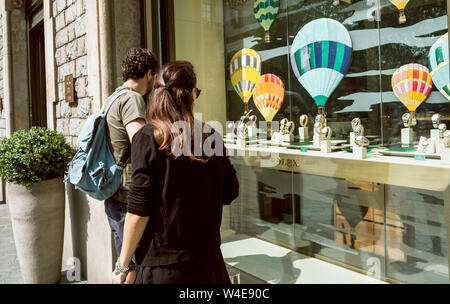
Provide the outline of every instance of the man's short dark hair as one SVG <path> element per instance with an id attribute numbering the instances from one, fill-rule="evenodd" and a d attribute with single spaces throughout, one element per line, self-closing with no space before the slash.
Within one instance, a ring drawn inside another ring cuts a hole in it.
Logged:
<path id="1" fill-rule="evenodd" d="M 159 66 L 158 62 L 154 54 L 147 49 L 139 48 L 131 48 L 127 53 L 124 58 L 122 62 L 122 70 L 123 80 L 126 81 L 129 79 L 138 79 L 143 78 L 150 69 L 154 75 L 158 72 Z"/>

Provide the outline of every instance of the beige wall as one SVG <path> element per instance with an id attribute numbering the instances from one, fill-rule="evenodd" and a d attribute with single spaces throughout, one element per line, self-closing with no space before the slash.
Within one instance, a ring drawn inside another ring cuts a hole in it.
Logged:
<path id="1" fill-rule="evenodd" d="M 226 120 L 226 102 L 224 54 L 223 11 L 223 0 L 174 0 L 175 10 L 174 14 L 175 20 L 175 38 L 176 60 L 187 60 L 193 63 L 195 67 L 198 79 L 198 87 L 203 90 L 201 96 L 195 105 L 194 111 L 197 113 L 202 113 L 204 122 L 215 120 L 220 121 L 223 127 Z"/>

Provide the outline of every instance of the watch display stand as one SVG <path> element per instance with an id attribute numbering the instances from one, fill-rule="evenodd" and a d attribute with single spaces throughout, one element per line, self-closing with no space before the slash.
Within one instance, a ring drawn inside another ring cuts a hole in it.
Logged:
<path id="1" fill-rule="evenodd" d="M 322 140 L 320 143 L 321 152 L 324 153 L 331 153 L 332 149 L 331 148 L 331 140 Z"/>
<path id="2" fill-rule="evenodd" d="M 299 136 L 300 142 L 305 142 L 305 141 L 309 140 L 309 131 L 308 127 L 299 127 Z"/>
<path id="3" fill-rule="evenodd" d="M 354 145 L 353 148 L 353 154 L 355 158 L 360 160 L 368 158 L 367 157 L 367 147 L 361 147 L 357 145 Z"/>
<path id="4" fill-rule="evenodd" d="M 402 128 L 401 131 L 401 144 L 407 146 L 411 146 L 413 143 L 413 132 L 412 128 Z"/>

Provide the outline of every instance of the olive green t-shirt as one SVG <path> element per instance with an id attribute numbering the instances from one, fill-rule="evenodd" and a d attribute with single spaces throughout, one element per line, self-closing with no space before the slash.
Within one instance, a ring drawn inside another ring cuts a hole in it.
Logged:
<path id="1" fill-rule="evenodd" d="M 146 120 L 146 103 L 143 97 L 137 92 L 133 90 L 119 97 L 112 105 L 106 117 L 108 133 L 108 139 L 111 149 L 117 164 L 122 159 L 131 145 L 125 126 L 135 120 L 140 118 Z M 131 180 L 132 169 L 131 164 L 130 157 L 128 157 L 127 164 L 124 169 L 121 180 L 121 185 L 118 191 L 112 198 L 125 203 L 127 202 L 127 196 Z M 126 88 L 124 87 L 119 87 L 115 93 Z M 111 101 L 111 96 L 106 101 L 107 104 Z"/>

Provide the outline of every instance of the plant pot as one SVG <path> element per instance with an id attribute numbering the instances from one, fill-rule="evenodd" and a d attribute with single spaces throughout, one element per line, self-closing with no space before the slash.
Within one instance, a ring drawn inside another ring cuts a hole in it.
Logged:
<path id="1" fill-rule="evenodd" d="M 14 236 L 22 277 L 25 284 L 54 284 L 59 282 L 61 278 L 64 231 L 65 209 L 65 189 L 62 178 L 58 178 L 34 184 L 28 189 L 23 186 L 8 183 L 6 187 L 6 195 L 11 217 Z"/>

